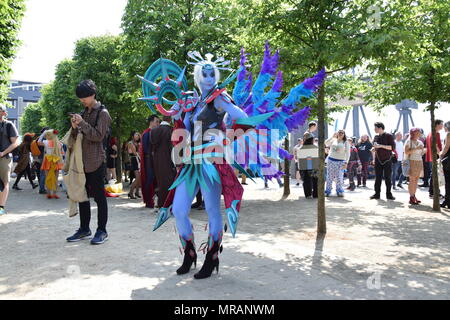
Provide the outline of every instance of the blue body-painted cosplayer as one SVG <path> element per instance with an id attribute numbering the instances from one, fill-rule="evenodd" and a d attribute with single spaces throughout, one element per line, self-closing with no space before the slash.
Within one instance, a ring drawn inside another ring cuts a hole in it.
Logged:
<path id="1" fill-rule="evenodd" d="M 243 189 L 236 176 L 233 167 L 248 176 L 247 168 L 251 170 L 255 176 L 266 179 L 277 178 L 283 173 L 278 170 L 278 161 L 293 157 L 278 147 L 280 141 L 284 139 L 288 132 L 302 125 L 309 115 L 309 107 L 297 109 L 297 103 L 303 98 L 309 98 L 323 81 L 325 74 L 324 70 L 291 90 L 288 96 L 277 107 L 282 85 L 282 73 L 277 71 L 278 65 L 278 51 L 273 56 L 267 43 L 261 72 L 252 88 L 252 75 L 246 71 L 246 56 L 242 50 L 239 70 L 219 85 L 220 74 L 218 70 L 230 70 L 224 66 L 230 64 L 222 58 L 212 61 L 212 54 L 207 54 L 205 59 L 197 52 L 189 53 L 189 57 L 194 60 L 194 80 L 201 92 L 200 96 L 195 92 L 187 92 L 184 71 L 169 60 L 160 59 L 151 66 L 142 80 L 145 100 L 154 112 L 154 105 L 159 112 L 173 117 L 176 129 L 181 129 L 188 134 L 183 137 L 182 162 L 175 181 L 155 224 L 154 230 L 158 229 L 173 214 L 185 254 L 183 264 L 177 271 L 178 274 L 186 274 L 197 259 L 193 233 L 189 215 L 192 202 L 199 189 L 202 193 L 209 221 L 209 233 L 206 258 L 203 267 L 193 276 L 198 279 L 209 277 L 215 268 L 218 272 L 219 264 L 218 254 L 221 250 L 222 230 L 226 231 L 228 226 L 234 237 L 238 221 Z M 224 197 L 228 225 L 224 228 L 220 208 L 221 193 Z M 237 77 L 237 81 L 233 93 L 233 99 L 226 94 L 224 87 Z M 225 129 L 243 129 L 242 133 L 229 136 Z M 177 97 L 177 101 L 169 101 L 163 97 L 168 91 Z M 162 102 L 173 105 L 168 111 L 162 107 Z M 169 74 L 178 77 L 176 81 L 170 79 Z M 265 88 L 272 84 L 271 90 L 265 93 Z M 156 85 L 155 80 L 161 76 L 162 80 Z M 277 141 L 267 140 L 274 137 Z"/>

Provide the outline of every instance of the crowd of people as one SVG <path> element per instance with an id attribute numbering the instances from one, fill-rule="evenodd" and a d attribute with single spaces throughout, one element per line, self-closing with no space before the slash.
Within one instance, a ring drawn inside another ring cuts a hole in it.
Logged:
<path id="1" fill-rule="evenodd" d="M 372 141 L 366 133 L 359 138 L 346 136 L 345 130 L 339 130 L 331 137 L 325 141 L 325 151 L 326 159 L 325 163 L 326 181 L 325 196 L 330 197 L 334 185 L 338 197 L 344 197 L 344 179 L 347 175 L 349 185 L 346 189 L 353 192 L 356 188 L 367 188 L 367 180 L 369 176 L 369 169 L 373 167 L 375 175 L 374 193 L 369 199 L 380 199 L 382 181 L 385 181 L 387 200 L 395 200 L 391 190 L 404 189 L 403 184 L 408 184 L 408 191 L 410 196 L 409 203 L 415 205 L 422 203 L 416 196 L 417 187 L 428 188 L 429 197 L 433 199 L 432 162 L 432 134 L 424 135 L 424 131 L 419 128 L 413 128 L 404 135 L 400 132 L 390 133 L 386 132 L 384 124 L 377 121 L 374 125 L 375 136 Z M 294 149 L 294 157 L 296 164 L 297 185 L 303 180 L 304 193 L 306 198 L 317 198 L 318 146 L 309 129 L 302 138 L 298 138 L 298 142 Z M 445 184 L 445 196 L 439 195 L 443 201 L 440 206 L 450 208 L 450 170 L 448 162 L 450 143 L 450 121 L 445 123 L 441 120 L 435 120 L 437 158 L 441 161 Z M 446 134 L 442 142 L 440 133 L 444 128 Z M 419 185 L 419 181 L 422 177 L 423 184 Z M 316 126 L 312 121 L 310 128 Z"/>
<path id="2" fill-rule="evenodd" d="M 108 141 L 104 142 L 111 120 L 108 111 L 96 98 L 96 86 L 90 79 L 80 83 L 76 89 L 76 94 L 85 108 L 82 114 L 71 114 L 72 127 L 70 135 L 75 139 L 78 132 L 82 133 L 82 154 L 85 186 L 88 198 L 93 197 L 98 206 L 98 229 L 91 243 L 100 244 L 108 239 L 106 228 L 108 213 L 105 184 L 117 182 L 118 166 L 122 165 L 123 181 L 130 184 L 129 199 L 141 199 L 147 208 L 163 208 L 170 187 L 176 178 L 176 168 L 171 159 L 172 144 L 171 137 L 172 132 L 171 117 L 165 116 L 161 120 L 156 114 L 148 117 L 148 128 L 142 133 L 133 130 L 128 140 L 119 148 L 117 138 L 108 136 Z M 339 130 L 325 141 L 325 196 L 330 197 L 334 187 L 338 197 L 343 197 L 345 192 L 350 192 L 358 188 L 368 188 L 367 182 L 372 167 L 375 175 L 374 193 L 369 199 L 380 199 L 382 181 L 385 180 L 386 196 L 387 200 L 395 200 L 392 190 L 403 189 L 407 183 L 410 197 L 409 203 L 415 205 L 422 202 L 415 196 L 421 177 L 423 182 L 420 186 L 428 188 L 429 194 L 433 198 L 432 163 L 432 133 L 425 136 L 422 129 L 412 128 L 405 136 L 401 132 L 387 133 L 382 122 L 375 122 L 374 127 L 376 134 L 372 140 L 366 133 L 359 138 L 347 136 L 345 130 Z M 7 120 L 6 108 L 2 107 L 0 111 L 1 124 L 0 157 L 0 215 L 5 213 L 4 207 L 8 196 L 10 175 L 13 161 L 10 155 L 17 148 L 18 156 L 14 172 L 17 177 L 11 189 L 20 192 L 19 181 L 26 176 L 33 190 L 39 186 L 39 194 L 44 194 L 49 199 L 59 199 L 57 191 L 61 189 L 67 191 L 65 184 L 57 182 L 68 150 L 73 152 L 73 145 L 63 144 L 58 138 L 58 131 L 50 128 L 43 128 L 38 137 L 32 133 L 25 133 L 19 146 L 17 128 Z M 308 129 L 293 149 L 297 187 L 302 183 L 305 197 L 309 199 L 318 197 L 319 146 L 316 135 L 317 124 L 313 121 L 308 124 Z M 450 208 L 450 170 L 448 163 L 450 144 L 450 121 L 445 123 L 441 120 L 435 120 L 437 157 L 442 161 L 445 183 L 445 196 L 440 195 L 444 200 L 440 206 Z M 78 241 L 91 235 L 89 225 L 91 213 L 89 201 L 79 202 L 80 229 L 66 241 Z M 192 208 L 205 209 L 200 189 Z M 440 133 L 444 128 L 446 134 L 442 142 Z M 344 178 L 348 177 L 348 187 L 344 189 Z M 242 184 L 246 185 L 245 175 L 242 175 Z M 281 188 L 283 183 L 278 178 L 278 182 Z M 267 189 L 268 180 L 263 182 Z M 122 160 L 119 164 L 119 151 Z M 33 183 L 37 177 L 38 184 Z"/>
<path id="3" fill-rule="evenodd" d="M 208 240 L 203 247 L 207 252 L 202 269 L 193 276 L 197 279 L 208 278 L 215 269 L 218 273 L 223 232 L 230 228 L 233 237 L 236 231 L 240 203 L 246 182 L 244 176 L 255 177 L 248 169 L 240 167 L 236 172 L 229 164 L 204 162 L 200 165 L 194 162 L 184 162 L 177 167 L 172 160 L 173 130 L 178 127 L 195 134 L 193 123 L 198 119 L 202 119 L 205 128 L 218 127 L 220 123 L 214 108 L 226 110 L 232 121 L 249 117 L 240 108 L 232 104 L 226 96 L 216 96 L 203 109 L 197 106 L 184 118 L 171 115 L 151 115 L 147 120 L 148 127 L 141 133 L 134 130 L 127 141 L 120 147 L 117 139 L 111 136 L 111 118 L 107 109 L 97 98 L 97 89 L 93 80 L 84 80 L 77 85 L 75 93 L 84 107 L 81 113 L 69 113 L 71 128 L 60 141 L 58 131 L 52 128 L 43 128 L 38 136 L 31 133 L 25 133 L 19 146 L 18 131 L 7 119 L 6 107 L 0 107 L 0 215 L 4 215 L 9 191 L 9 182 L 13 162 L 10 154 L 15 150 L 19 150 L 17 164 L 14 171 L 17 176 L 12 188 L 16 192 L 23 191 L 19 186 L 20 178 L 27 177 L 33 190 L 39 186 L 39 193 L 50 199 L 59 199 L 58 190 L 65 190 L 69 203 L 69 217 L 80 216 L 80 226 L 66 241 L 75 242 L 90 238 L 90 244 L 97 245 L 104 243 L 109 237 L 107 230 L 108 216 L 107 186 L 118 181 L 118 167 L 124 174 L 124 182 L 129 182 L 128 199 L 142 199 L 146 208 L 157 209 L 158 215 L 154 228 L 158 229 L 169 217 L 169 212 L 174 216 L 184 252 L 184 261 L 177 274 L 188 273 L 197 260 L 193 231 L 189 218 L 190 208 L 206 209 L 209 220 L 209 233 Z M 339 130 L 326 140 L 324 150 L 320 150 L 316 135 L 317 123 L 313 121 L 308 124 L 308 128 L 293 149 L 296 172 L 297 186 L 302 182 L 305 198 L 319 198 L 318 187 L 320 160 L 319 153 L 325 153 L 325 196 L 330 197 L 334 188 L 338 197 L 360 188 L 368 188 L 367 181 L 373 167 L 375 176 L 374 193 L 369 199 L 380 199 L 382 183 L 384 179 L 387 200 L 395 200 L 392 191 L 408 183 L 409 203 L 414 206 L 421 202 L 416 196 L 419 180 L 423 179 L 422 187 L 428 187 L 429 195 L 433 196 L 433 182 L 431 176 L 433 142 L 443 169 L 445 184 L 445 196 L 441 206 L 450 208 L 450 121 L 435 120 L 436 135 L 434 140 L 431 133 L 426 137 L 420 128 L 413 128 L 404 136 L 399 131 L 393 134 L 386 132 L 384 124 L 378 121 L 374 125 L 375 135 L 372 140 L 366 133 L 359 138 L 347 136 L 345 130 Z M 97 228 L 93 238 L 90 227 L 91 213 L 90 197 L 97 203 Z M 200 141 L 204 144 L 188 148 L 191 159 L 203 154 L 211 142 Z M 208 67 L 199 65 L 196 72 L 206 79 L 215 77 Z M 220 201 L 224 195 L 228 225 L 223 226 Z M 199 84 L 204 92 L 210 92 L 213 82 L 209 80 Z M 272 177 L 283 187 L 279 172 Z M 442 143 L 440 133 L 443 128 L 446 134 Z M 264 186 L 268 187 L 268 177 L 264 176 Z M 348 188 L 344 184 L 344 177 L 348 177 Z M 215 153 L 205 153 L 210 157 L 215 158 Z M 243 178 L 240 183 L 237 176 L 241 173 Z M 60 184 L 58 177 L 61 172 L 63 178 Z M 34 183 L 34 176 L 40 183 Z"/>

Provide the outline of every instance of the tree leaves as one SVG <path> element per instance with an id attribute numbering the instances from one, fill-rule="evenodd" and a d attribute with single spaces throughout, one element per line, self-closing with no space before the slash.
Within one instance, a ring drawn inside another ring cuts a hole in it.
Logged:
<path id="1" fill-rule="evenodd" d="M 9 81 L 9 77 L 11 70 L 11 64 L 15 56 L 17 48 L 20 44 L 18 38 L 18 34 L 25 9 L 24 0 L 2 0 L 0 3 L 0 104 L 7 98 Z"/>
<path id="2" fill-rule="evenodd" d="M 450 96 L 450 83 L 449 79 L 450 57 L 448 50 L 448 41 L 450 34 L 448 19 L 449 3 L 428 0 L 406 4 L 402 1 L 390 1 L 390 10 L 402 13 L 394 17 L 394 15 L 385 17 L 387 25 L 396 25 L 396 29 L 392 28 L 386 36 L 390 38 L 389 54 L 385 55 L 374 56 L 374 61 L 371 68 L 373 81 L 367 93 L 367 98 L 371 104 L 384 105 L 396 103 L 403 99 L 410 99 L 422 103 L 428 103 L 442 101 L 449 101 Z"/>

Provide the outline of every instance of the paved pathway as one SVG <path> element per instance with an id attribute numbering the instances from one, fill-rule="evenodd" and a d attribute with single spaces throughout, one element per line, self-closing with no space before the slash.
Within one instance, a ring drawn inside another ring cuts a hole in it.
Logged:
<path id="1" fill-rule="evenodd" d="M 79 219 L 67 217 L 67 204 L 65 200 L 48 200 L 31 190 L 28 183 L 21 182 L 22 191 L 12 191 L 8 205 L 8 214 L 0 217 L 0 299 L 450 299 L 450 211 L 438 213 L 430 211 L 431 202 L 425 191 L 420 191 L 418 197 L 425 201 L 423 206 L 409 207 L 407 191 L 396 192 L 397 201 L 368 200 L 372 190 L 359 189 L 343 198 L 331 197 L 327 199 L 328 232 L 325 239 L 316 239 L 316 201 L 304 199 L 302 188 L 292 185 L 290 197 L 281 201 L 283 191 L 274 184 L 265 190 L 262 182 L 246 186 L 237 236 L 233 239 L 228 232 L 224 238 L 224 250 L 220 257 L 220 272 L 205 280 L 194 280 L 192 274 L 177 276 L 175 272 L 182 260 L 172 218 L 157 232 L 151 231 L 156 216 L 136 200 L 129 200 L 124 197 L 109 200 L 110 212 L 108 230 L 111 239 L 101 246 L 91 246 L 88 241 L 70 244 L 64 240 L 78 228 Z M 206 240 L 207 234 L 204 230 L 207 214 L 203 211 L 194 210 L 191 215 L 196 234 L 197 245 Z M 96 214 L 95 208 L 91 226 L 95 232 Z M 203 259 L 203 254 L 199 254 L 199 265 Z"/>

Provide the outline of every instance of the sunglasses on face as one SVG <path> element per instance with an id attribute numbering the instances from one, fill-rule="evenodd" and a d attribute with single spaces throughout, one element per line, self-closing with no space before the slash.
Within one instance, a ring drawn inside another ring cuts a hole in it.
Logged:
<path id="1" fill-rule="evenodd" d="M 211 77 L 211 78 L 215 77 L 215 73 L 213 69 L 212 71 L 202 71 L 202 75 L 204 78 Z"/>

